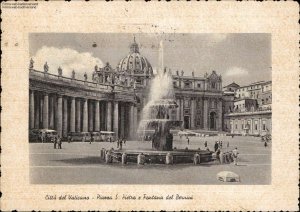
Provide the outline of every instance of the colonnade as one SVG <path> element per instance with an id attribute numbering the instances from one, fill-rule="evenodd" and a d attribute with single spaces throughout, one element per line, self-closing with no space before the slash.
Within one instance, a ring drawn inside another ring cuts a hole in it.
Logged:
<path id="1" fill-rule="evenodd" d="M 119 137 L 131 138 L 134 136 L 137 126 L 137 108 L 133 103 L 120 101 L 101 100 L 70 96 L 63 95 L 52 93 L 43 92 L 35 90 L 30 90 L 29 107 L 29 125 L 30 129 L 55 129 L 61 137 L 67 137 L 69 132 L 88 132 L 111 131 L 115 132 L 115 135 Z"/>

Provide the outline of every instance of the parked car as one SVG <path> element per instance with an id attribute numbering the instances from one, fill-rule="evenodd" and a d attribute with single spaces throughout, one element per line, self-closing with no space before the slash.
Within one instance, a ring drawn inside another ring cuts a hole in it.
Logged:
<path id="1" fill-rule="evenodd" d="M 55 137 L 57 138 L 58 135 L 57 131 L 49 129 L 33 129 L 29 131 L 29 142 L 52 142 L 52 138 Z"/>
<path id="2" fill-rule="evenodd" d="M 101 140 L 101 136 L 100 132 L 91 132 L 90 134 L 92 135 L 90 136 L 94 138 L 94 141 L 100 141 Z"/>
<path id="3" fill-rule="evenodd" d="M 114 142 L 115 140 L 115 133 L 110 131 L 100 131 L 100 141 L 105 141 L 110 142 L 108 141 Z"/>
<path id="4" fill-rule="evenodd" d="M 69 132 L 68 135 L 69 136 L 72 138 L 72 141 L 83 142 L 89 142 L 91 138 L 91 134 L 88 132 Z"/>
<path id="5" fill-rule="evenodd" d="M 40 135 L 41 133 L 39 129 L 32 129 L 30 130 L 29 131 L 29 142 L 40 142 Z"/>

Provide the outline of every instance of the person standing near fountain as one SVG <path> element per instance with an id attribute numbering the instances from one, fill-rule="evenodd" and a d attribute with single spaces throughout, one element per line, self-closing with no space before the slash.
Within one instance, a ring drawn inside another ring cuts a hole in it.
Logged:
<path id="1" fill-rule="evenodd" d="M 170 132 L 170 130 L 168 130 L 166 137 L 166 150 L 172 150 L 173 148 L 173 136 Z"/>

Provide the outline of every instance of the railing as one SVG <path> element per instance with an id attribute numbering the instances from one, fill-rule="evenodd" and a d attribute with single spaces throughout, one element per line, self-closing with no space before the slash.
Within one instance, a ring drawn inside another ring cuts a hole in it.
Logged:
<path id="1" fill-rule="evenodd" d="M 75 83 L 79 85 L 85 86 L 93 88 L 106 90 L 127 91 L 133 91 L 133 87 L 126 86 L 122 85 L 111 84 L 107 83 L 100 83 L 96 82 L 88 81 L 72 78 L 67 77 L 53 74 L 39 71 L 32 69 L 30 69 L 30 74 L 44 79 L 55 80 L 65 82 L 70 84 L 74 84 Z"/>

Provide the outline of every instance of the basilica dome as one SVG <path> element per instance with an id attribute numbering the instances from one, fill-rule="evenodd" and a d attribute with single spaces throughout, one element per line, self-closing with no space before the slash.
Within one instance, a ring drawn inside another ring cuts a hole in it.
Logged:
<path id="1" fill-rule="evenodd" d="M 143 56 L 141 55 L 139 51 L 139 47 L 134 38 L 134 42 L 130 45 L 130 52 L 126 57 L 121 60 L 117 66 L 117 70 L 120 72 L 125 72 L 129 74 L 136 75 L 153 76 L 153 70 L 151 65 L 147 59 Z"/>

